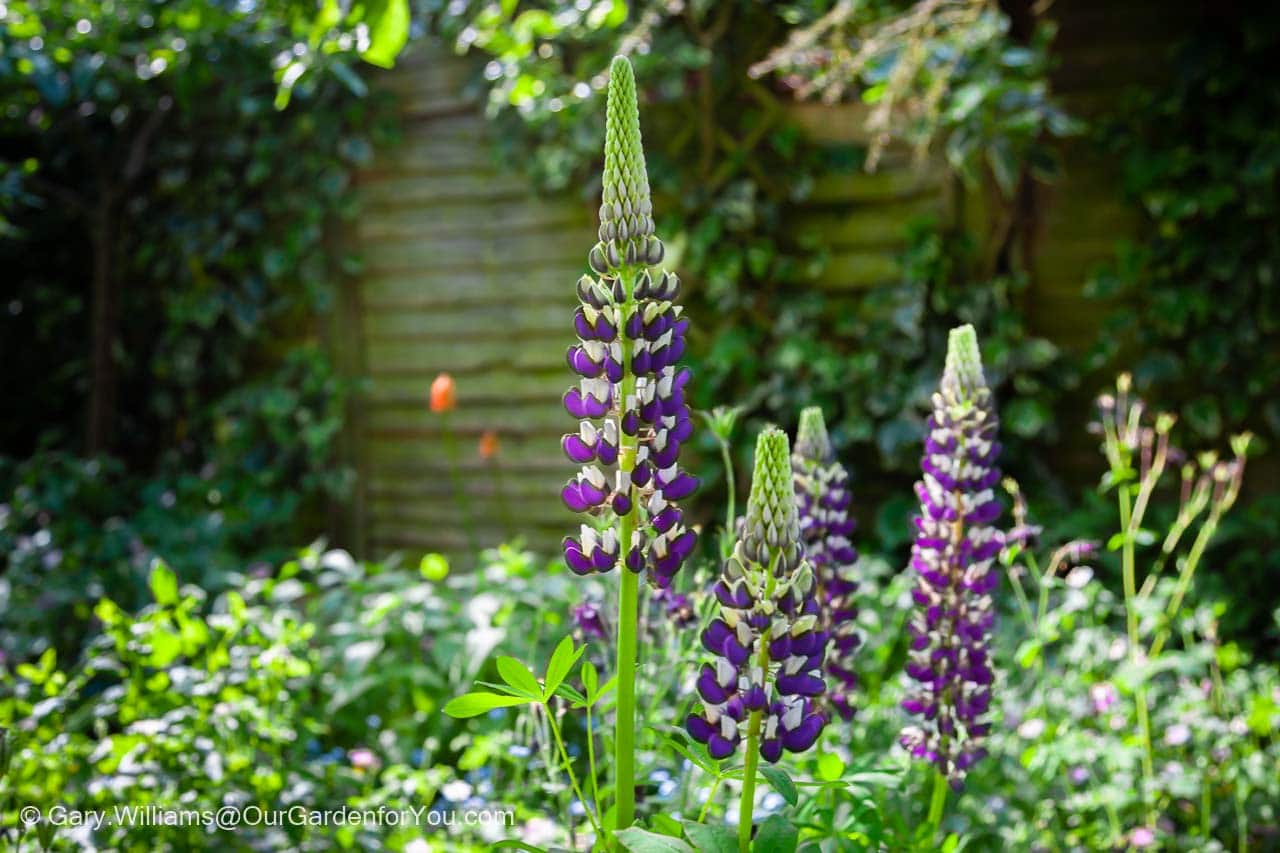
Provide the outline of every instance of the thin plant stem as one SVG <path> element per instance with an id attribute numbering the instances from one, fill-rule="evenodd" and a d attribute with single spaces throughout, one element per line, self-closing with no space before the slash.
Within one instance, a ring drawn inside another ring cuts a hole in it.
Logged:
<path id="1" fill-rule="evenodd" d="M 563 765 L 573 791 L 583 805 L 584 810 L 598 838 L 603 838 L 604 834 L 592 808 L 588 806 L 587 800 L 583 794 L 576 776 L 572 768 L 572 764 L 564 745 L 559 726 L 552 709 L 548 703 L 543 703 L 543 707 Z"/>
<path id="2" fill-rule="evenodd" d="M 707 816 L 721 785 L 723 780 L 723 776 L 717 776 L 714 780 L 710 788 L 706 799 L 699 813 L 698 819 L 698 823 L 705 823 Z"/>
<path id="3" fill-rule="evenodd" d="M 598 812 L 601 802 L 598 781 L 598 775 L 595 758 L 593 721 L 591 709 L 591 705 L 587 704 L 585 711 L 586 717 L 587 751 L 591 785 L 593 796 L 593 804 Z"/>
<path id="4" fill-rule="evenodd" d="M 730 450 L 729 442 L 725 440 L 720 440 L 720 448 L 726 477 L 727 503 L 725 521 L 725 527 L 726 531 L 732 532 L 736 514 L 736 492 L 735 473 Z"/>
<path id="5" fill-rule="evenodd" d="M 1140 654 L 1136 592 L 1134 543 L 1129 486 L 1125 483 L 1120 483 L 1117 490 L 1121 528 L 1123 533 L 1122 560 L 1123 581 L 1126 612 L 1127 635 L 1131 660 L 1136 667 L 1140 660 Z M 1154 826 L 1155 814 L 1150 799 L 1154 782 L 1153 750 L 1145 686 L 1139 686 L 1136 692 L 1136 703 L 1143 748 L 1142 769 L 1145 783 L 1142 798 L 1147 810 L 1148 822 Z"/>
<path id="6" fill-rule="evenodd" d="M 1207 773 L 1202 782 L 1200 826 L 1200 834 L 1206 839 L 1210 838 L 1212 818 L 1212 798 L 1211 781 Z"/>
<path id="7" fill-rule="evenodd" d="M 1209 542 L 1215 534 L 1220 514 L 1213 512 L 1201 528 L 1183 564 L 1174 593 L 1166 610 L 1166 620 L 1170 621 L 1175 618 L 1182 604 L 1198 565 Z M 1168 639 L 1170 630 L 1166 625 L 1154 640 L 1149 655 L 1154 658 L 1159 655 Z"/>
<path id="8" fill-rule="evenodd" d="M 942 823 L 945 807 L 948 785 L 945 775 L 935 768 L 931 798 L 927 820 L 930 841 L 936 837 Z"/>
<path id="9" fill-rule="evenodd" d="M 1007 571 L 1029 631 L 1034 636 L 1037 632 L 1037 623 L 1031 610 L 1029 600 L 1021 582 L 1018 578 L 1015 565 L 1010 565 Z"/>
<path id="10" fill-rule="evenodd" d="M 636 520 L 634 487 L 629 487 L 631 508 L 618 522 L 620 585 L 617 645 L 617 696 L 615 724 L 615 829 L 625 829 L 634 822 L 635 812 L 634 756 L 635 718 L 635 678 L 637 654 L 638 576 L 626 568 L 626 558 L 630 551 Z M 626 372 L 623 378 L 619 405 L 625 408 L 635 392 L 636 380 L 630 368 L 633 342 L 626 334 L 620 334 L 621 362 Z M 620 430 L 619 470 L 628 478 L 635 467 L 637 451 L 637 439 Z M 627 298 L 620 316 L 628 317 L 633 301 L 635 270 L 627 269 L 620 276 Z"/>

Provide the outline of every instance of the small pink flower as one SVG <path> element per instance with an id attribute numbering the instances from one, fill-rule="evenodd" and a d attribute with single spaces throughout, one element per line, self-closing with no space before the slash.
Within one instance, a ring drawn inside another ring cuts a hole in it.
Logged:
<path id="1" fill-rule="evenodd" d="M 353 768 L 360 770 L 373 770 L 379 765 L 379 761 L 376 755 L 370 750 L 366 748 L 358 748 L 350 751 L 348 757 Z"/>
<path id="2" fill-rule="evenodd" d="M 1187 725 L 1180 723 L 1169 726 L 1165 733 L 1164 738 L 1166 744 L 1172 746 L 1180 746 L 1188 742 L 1191 737 L 1191 730 Z"/>
<path id="3" fill-rule="evenodd" d="M 1089 694 L 1095 713 L 1102 714 L 1117 704 L 1119 698 L 1115 687 L 1108 682 L 1103 682 L 1090 686 Z"/>
<path id="4" fill-rule="evenodd" d="M 1137 827 L 1130 834 L 1130 842 L 1133 847 L 1138 848 L 1145 848 L 1153 846 L 1156 840 L 1154 832 L 1150 829 L 1146 827 Z"/>

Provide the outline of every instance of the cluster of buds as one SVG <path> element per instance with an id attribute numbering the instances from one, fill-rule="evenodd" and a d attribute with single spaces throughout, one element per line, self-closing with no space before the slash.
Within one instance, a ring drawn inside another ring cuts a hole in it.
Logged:
<path id="1" fill-rule="evenodd" d="M 998 423 L 990 391 L 985 382 L 975 332 L 968 325 L 952 330 L 940 390 L 935 393 L 922 462 L 923 476 L 915 488 L 922 507 L 910 561 L 918 580 L 912 595 L 917 606 L 910 623 L 911 642 L 907 673 L 912 682 L 903 709 L 922 718 L 921 724 L 905 728 L 899 741 L 915 756 L 933 764 L 958 788 L 970 767 L 986 753 L 981 745 L 990 727 L 984 718 L 990 704 L 993 674 L 987 646 L 994 619 L 991 596 L 1000 576 L 990 569 L 1002 546 L 1002 537 L 993 525 L 1001 511 L 993 491 L 1001 476 L 995 465 L 1000 449 L 997 439 Z"/>
<path id="2" fill-rule="evenodd" d="M 563 436 L 562 448 L 570 460 L 584 467 L 562 490 L 563 501 L 572 511 L 591 514 L 595 523 L 582 525 L 580 537 L 563 540 L 567 565 L 578 574 L 610 571 L 618 562 L 637 574 L 648 567 L 652 584 L 665 589 L 694 547 L 697 535 L 684 526 L 682 513 L 675 503 L 695 491 L 697 480 L 678 466 L 679 449 L 693 431 L 685 394 L 689 371 L 676 367 L 684 351 L 688 321 L 676 303 L 681 285 L 675 275 L 664 271 L 652 273 L 645 267 L 662 262 L 663 245 L 654 235 L 651 198 L 640 135 L 635 83 L 630 64 L 621 56 L 612 63 L 607 105 L 603 201 L 600 210 L 599 241 L 588 256 L 594 276 L 582 276 L 576 289 L 581 304 L 573 318 L 579 342 L 568 349 L 567 364 L 581 379 L 563 398 L 567 412 L 581 421 L 579 431 Z M 621 542 L 613 521 L 635 513 L 629 542 Z"/>
<path id="3" fill-rule="evenodd" d="M 795 445 L 791 460 L 798 506 L 801 539 L 817 580 L 818 596 L 822 609 L 822 627 L 830 637 L 825 669 L 832 687 L 828 695 L 830 707 L 846 721 L 854 714 L 853 695 L 857 682 L 852 659 L 861 642 L 854 623 L 858 613 L 854 599 L 858 586 L 853 576 L 859 555 L 850 541 L 856 524 L 848 513 L 852 498 L 846 469 L 836 460 L 820 407 L 810 407 L 802 411 Z"/>
<path id="4" fill-rule="evenodd" d="M 785 751 L 800 752 L 812 747 L 826 723 L 817 703 L 825 690 L 822 667 L 828 637 L 820 627 L 815 578 L 802 547 L 786 434 L 770 426 L 758 438 L 748 508 L 732 555 L 725 561 L 723 572 L 714 589 L 721 611 L 701 635 L 703 646 L 715 656 L 714 662 L 704 664 L 696 681 L 703 712 L 690 714 L 685 724 L 692 738 L 706 745 L 712 758 L 725 759 L 735 752 L 746 726 L 749 743 L 758 743 L 759 755 L 775 763 Z"/>

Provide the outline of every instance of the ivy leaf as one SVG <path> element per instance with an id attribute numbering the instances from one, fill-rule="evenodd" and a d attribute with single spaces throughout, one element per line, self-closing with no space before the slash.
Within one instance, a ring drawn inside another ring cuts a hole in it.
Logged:
<path id="1" fill-rule="evenodd" d="M 545 680 L 544 695 L 549 698 L 562 683 L 573 665 L 585 651 L 585 646 L 575 649 L 575 644 L 570 636 L 566 636 L 560 641 L 547 665 Z"/>
<path id="2" fill-rule="evenodd" d="M 654 833 L 635 827 L 631 827 L 616 833 L 614 837 L 624 848 L 635 853 L 694 853 L 694 849 L 680 839 Z"/>
<path id="3" fill-rule="evenodd" d="M 752 849 L 762 853 L 795 853 L 798 843 L 798 829 L 789 821 L 781 815 L 770 815 L 760 826 L 753 842 Z"/>
<path id="4" fill-rule="evenodd" d="M 511 656 L 500 656 L 496 661 L 498 672 L 504 682 L 523 695 L 535 700 L 541 700 L 544 696 L 543 690 L 530 670 L 521 662 Z"/>
<path id="5" fill-rule="evenodd" d="M 796 786 L 787 773 L 777 767 L 764 767 L 761 771 L 773 789 L 784 798 L 786 802 L 793 806 L 798 804 L 798 792 Z"/>
<path id="6" fill-rule="evenodd" d="M 738 848 L 735 834 L 722 825 L 706 825 L 686 820 L 683 824 L 685 834 L 700 853 L 737 853 Z"/>
<path id="7" fill-rule="evenodd" d="M 506 696 L 494 693 L 480 692 L 464 694 L 449 701 L 443 709 L 444 713 L 453 718 L 462 719 L 478 716 L 496 708 L 511 707 L 530 703 L 531 699 L 521 696 Z"/>

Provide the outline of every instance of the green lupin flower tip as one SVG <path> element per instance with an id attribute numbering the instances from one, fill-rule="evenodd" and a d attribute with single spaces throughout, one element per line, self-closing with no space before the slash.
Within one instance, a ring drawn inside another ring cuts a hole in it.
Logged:
<path id="1" fill-rule="evenodd" d="M 770 548 L 788 547 L 799 540 L 799 527 L 792 471 L 790 461 L 790 444 L 786 433 L 770 425 L 758 435 L 746 520 L 748 534 L 759 538 Z"/>
<path id="2" fill-rule="evenodd" d="M 599 274 L 612 274 L 625 265 L 660 264 L 664 253 L 662 244 L 654 235 L 653 211 L 640 129 L 636 83 L 631 64 L 625 57 L 619 56 L 612 61 L 606 106 L 605 158 L 600 216 L 599 243 L 592 253 L 591 266 Z"/>
<path id="3" fill-rule="evenodd" d="M 831 458 L 833 452 L 821 408 L 816 406 L 803 409 L 800 418 L 795 449 L 798 455 L 809 460 L 825 462 Z"/>
<path id="4" fill-rule="evenodd" d="M 976 333 L 972 325 L 967 324 L 950 330 L 948 348 L 943 377 L 943 385 L 952 387 L 957 393 L 957 397 L 962 400 L 972 400 L 986 385 Z"/>

